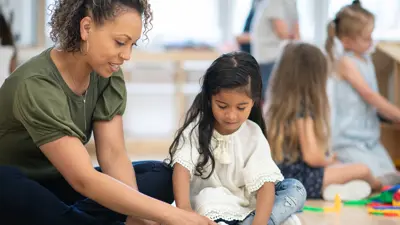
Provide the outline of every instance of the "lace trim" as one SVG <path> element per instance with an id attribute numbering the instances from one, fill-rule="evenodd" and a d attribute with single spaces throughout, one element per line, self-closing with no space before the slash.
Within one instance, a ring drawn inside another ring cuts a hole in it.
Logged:
<path id="1" fill-rule="evenodd" d="M 246 186 L 249 192 L 252 193 L 256 191 L 262 187 L 266 182 L 275 182 L 282 181 L 284 178 L 282 174 L 277 172 L 276 172 L 272 174 L 261 174 L 252 178 L 251 180 L 248 180 Z"/>
<path id="2" fill-rule="evenodd" d="M 250 209 L 246 211 L 242 212 L 234 212 L 231 210 L 226 210 L 223 212 L 213 209 L 214 210 L 209 210 L 204 213 L 204 216 L 208 217 L 209 219 L 214 221 L 220 219 L 231 221 L 235 220 L 242 221 L 247 218 L 249 214 L 250 214 L 255 210 Z"/>
<path id="3" fill-rule="evenodd" d="M 177 163 L 181 165 L 187 169 L 188 171 L 189 169 L 190 175 L 191 178 L 193 175 L 193 170 L 194 166 L 192 165 L 193 164 L 181 158 L 177 158 L 173 161 L 172 166 L 173 166 Z"/>

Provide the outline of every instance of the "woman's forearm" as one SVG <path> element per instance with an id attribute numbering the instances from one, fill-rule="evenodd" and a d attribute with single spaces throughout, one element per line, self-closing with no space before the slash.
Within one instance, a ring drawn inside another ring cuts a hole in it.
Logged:
<path id="1" fill-rule="evenodd" d="M 103 156 L 99 156 L 99 163 L 102 169 L 102 172 L 126 184 L 130 186 L 136 190 L 138 190 L 138 186 L 137 185 L 135 172 L 131 162 L 125 151 L 121 150 L 120 152 Z"/>
<path id="2" fill-rule="evenodd" d="M 94 171 L 87 172 L 83 183 L 82 181 L 80 187 L 75 187 L 79 192 L 85 196 L 93 200 L 107 208 L 119 213 L 130 216 L 143 218 L 161 223 L 166 223 L 169 219 L 171 215 L 172 217 L 177 209 L 168 204 L 149 197 L 141 193 L 129 186 L 105 174 L 92 170 Z"/>

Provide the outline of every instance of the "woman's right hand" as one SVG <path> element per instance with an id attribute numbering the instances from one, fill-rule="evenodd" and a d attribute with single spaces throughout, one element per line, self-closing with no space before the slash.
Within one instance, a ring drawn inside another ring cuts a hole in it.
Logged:
<path id="1" fill-rule="evenodd" d="M 196 225 L 218 225 L 218 224 L 208 218 L 194 212 L 193 212 L 182 210 L 179 214 L 172 216 L 167 223 L 167 225 L 185 224 Z"/>

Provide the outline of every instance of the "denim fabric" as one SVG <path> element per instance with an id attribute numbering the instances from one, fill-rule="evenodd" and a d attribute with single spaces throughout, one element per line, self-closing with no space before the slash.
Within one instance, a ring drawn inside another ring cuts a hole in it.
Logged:
<path id="1" fill-rule="evenodd" d="M 278 182 L 275 186 L 275 200 L 271 214 L 270 218 L 267 225 L 279 225 L 283 222 L 293 214 L 300 211 L 304 206 L 307 196 L 306 191 L 302 183 L 297 180 L 293 179 L 286 179 L 281 182 Z M 254 219 L 256 213 L 254 210 L 244 221 L 228 221 L 218 220 L 219 224 L 238 225 L 251 225 Z"/>

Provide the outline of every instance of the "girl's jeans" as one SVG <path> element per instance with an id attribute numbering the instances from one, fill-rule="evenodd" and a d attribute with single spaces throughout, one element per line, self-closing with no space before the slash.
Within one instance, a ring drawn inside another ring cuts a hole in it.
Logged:
<path id="1" fill-rule="evenodd" d="M 304 206 L 307 197 L 305 188 L 298 180 L 292 179 L 286 179 L 275 185 L 275 200 L 270 218 L 267 225 L 279 225 L 287 219 L 293 214 L 301 210 Z M 247 218 L 242 221 L 229 221 L 217 220 L 220 224 L 237 225 L 251 225 L 254 219 L 256 212 L 252 212 Z"/>

